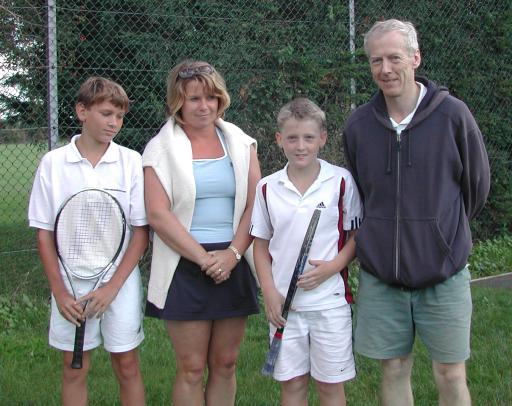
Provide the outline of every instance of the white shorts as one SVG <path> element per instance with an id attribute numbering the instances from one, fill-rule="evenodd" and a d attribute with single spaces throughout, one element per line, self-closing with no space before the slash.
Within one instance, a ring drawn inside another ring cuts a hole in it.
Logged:
<path id="1" fill-rule="evenodd" d="M 125 352 L 137 347 L 144 340 L 143 323 L 143 294 L 139 268 L 137 266 L 129 276 L 113 301 L 104 313 L 104 317 L 100 319 L 93 317 L 87 319 L 84 343 L 84 352 L 98 347 L 103 342 L 104 347 L 109 353 Z M 49 335 L 49 344 L 53 347 L 65 351 L 73 351 L 76 327 L 62 316 L 58 310 L 55 299 L 52 294 L 52 300 Z M 81 296 L 90 290 L 82 289 L 76 296 Z"/>
<path id="2" fill-rule="evenodd" d="M 273 376 L 277 381 L 285 381 L 308 373 L 317 381 L 327 383 L 340 383 L 354 378 L 356 374 L 352 345 L 352 313 L 349 304 L 338 308 L 315 311 L 290 311 L 284 331 L 280 351 L 276 363 Z M 271 341 L 276 329 L 271 324 L 270 331 L 270 339 Z"/>

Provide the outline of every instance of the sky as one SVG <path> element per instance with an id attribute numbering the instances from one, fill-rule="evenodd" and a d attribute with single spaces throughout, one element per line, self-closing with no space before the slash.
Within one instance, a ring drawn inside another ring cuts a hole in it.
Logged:
<path id="1" fill-rule="evenodd" d="M 8 66 L 7 62 L 4 56 L 0 55 L 0 93 L 5 95 L 18 96 L 20 95 L 19 89 L 15 87 L 7 86 L 3 86 L 2 83 L 7 77 L 14 73 L 14 71 L 10 70 Z M 6 111 L 4 107 L 0 104 L 0 119 L 4 119 L 6 116 Z"/>

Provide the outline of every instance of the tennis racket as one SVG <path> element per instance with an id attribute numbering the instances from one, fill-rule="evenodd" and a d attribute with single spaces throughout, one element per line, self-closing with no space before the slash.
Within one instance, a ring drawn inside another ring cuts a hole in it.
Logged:
<path id="1" fill-rule="evenodd" d="M 299 276 L 303 273 L 309 253 L 319 220 L 321 212 L 321 210 L 317 208 L 314 212 L 308 226 L 299 254 L 290 283 L 284 305 L 282 311 L 282 316 L 286 321 L 293 298 L 297 289 L 297 284 Z M 284 326 L 277 329 L 274 335 L 269 349 L 267 353 L 266 359 L 261 371 L 262 375 L 271 376 L 273 373 L 281 345 Z"/>
<path id="2" fill-rule="evenodd" d="M 56 218 L 54 232 L 54 240 L 58 256 L 71 286 L 73 296 L 77 299 L 76 292 L 77 283 L 81 280 L 96 280 L 91 292 L 97 288 L 118 257 L 122 249 L 126 233 L 126 221 L 124 213 L 118 201 L 108 192 L 98 189 L 85 189 L 73 195 L 64 202 L 59 211 Z M 82 369 L 83 351 L 86 319 L 76 329 L 73 356 L 71 367 L 75 369 Z M 88 304 L 84 303 L 84 309 Z"/>

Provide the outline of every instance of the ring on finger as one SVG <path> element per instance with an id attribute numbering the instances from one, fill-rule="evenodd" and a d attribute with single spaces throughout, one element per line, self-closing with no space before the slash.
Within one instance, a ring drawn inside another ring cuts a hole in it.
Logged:
<path id="1" fill-rule="evenodd" d="M 217 274 L 222 274 L 223 272 L 222 268 L 219 268 L 217 272 L 219 273 Z"/>

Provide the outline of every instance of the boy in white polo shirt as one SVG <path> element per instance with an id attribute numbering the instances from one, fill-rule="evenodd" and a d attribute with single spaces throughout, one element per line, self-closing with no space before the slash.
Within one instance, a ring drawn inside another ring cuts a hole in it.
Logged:
<path id="1" fill-rule="evenodd" d="M 82 125 L 81 134 L 75 135 L 67 145 L 49 152 L 42 158 L 35 177 L 28 210 L 29 225 L 36 228 L 39 252 L 52 294 L 52 304 L 49 337 L 49 345 L 63 351 L 62 405 L 87 405 L 87 378 L 90 362 L 90 350 L 100 345 L 103 339 L 105 349 L 111 353 L 112 367 L 119 382 L 121 405 L 144 405 L 144 388 L 140 371 L 137 348 L 144 338 L 142 326 L 142 292 L 140 274 L 137 264 L 148 243 L 148 234 L 144 203 L 142 161 L 139 153 L 115 144 L 112 140 L 122 127 L 124 115 L 128 111 L 129 100 L 123 88 L 115 82 L 99 77 L 90 77 L 80 88 L 75 108 L 77 116 Z M 101 188 L 116 197 L 124 210 L 128 226 L 127 241 L 118 261 L 105 277 L 101 286 L 89 295 L 90 284 L 78 287 L 76 300 L 72 294 L 64 271 L 60 269 L 53 238 L 55 218 L 60 207 L 67 198 L 85 188 Z M 88 317 L 86 325 L 83 364 L 82 370 L 70 368 L 74 343 L 75 329 L 85 317 L 93 315 L 99 317 Z M 87 300 L 88 304 L 85 313 L 82 306 Z"/>
<path id="2" fill-rule="evenodd" d="M 279 113 L 276 140 L 289 161 L 285 168 L 259 181 L 252 217 L 251 233 L 254 237 L 254 254 L 256 269 L 264 299 L 266 315 L 270 323 L 270 336 L 286 322 L 281 347 L 272 377 L 281 382 L 281 405 L 307 405 L 309 376 L 314 379 L 322 405 L 342 405 L 346 404 L 343 383 L 356 375 L 352 347 L 351 293 L 348 283 L 348 265 L 355 255 L 354 231 L 361 221 L 362 207 L 354 180 L 348 171 L 318 159 L 319 150 L 325 145 L 327 137 L 325 113 L 313 102 L 302 97 L 283 106 Z M 282 307 L 310 218 L 316 208 L 321 208 L 321 216 L 310 251 L 308 264 L 299 280 L 287 322 L 281 316 Z"/>

